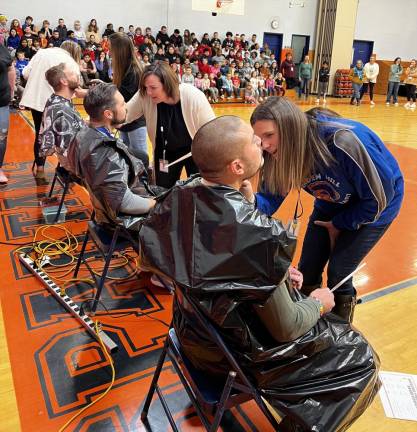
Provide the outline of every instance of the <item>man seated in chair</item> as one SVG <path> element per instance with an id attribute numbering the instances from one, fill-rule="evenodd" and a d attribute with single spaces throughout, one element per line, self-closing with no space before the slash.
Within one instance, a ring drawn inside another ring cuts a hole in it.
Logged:
<path id="1" fill-rule="evenodd" d="M 126 145 L 114 136 L 112 131 L 115 127 L 124 123 L 126 118 L 126 105 L 122 96 L 114 84 L 100 83 L 89 90 L 83 101 L 84 107 L 90 118 L 88 127 L 80 131 L 76 136 L 69 150 L 70 165 L 75 168 L 75 174 L 81 178 L 86 186 L 95 212 L 95 218 L 98 223 L 114 225 L 118 223 L 131 230 L 136 230 L 139 222 L 144 214 L 148 213 L 155 203 L 154 199 L 140 195 L 148 195 L 139 178 L 146 173 L 143 162 L 130 154 Z"/>
<path id="2" fill-rule="evenodd" d="M 68 148 L 75 136 L 85 125 L 84 121 L 78 112 L 74 107 L 71 100 L 75 94 L 75 90 L 80 87 L 80 77 L 79 70 L 72 68 L 70 64 L 61 63 L 47 70 L 45 74 L 46 79 L 54 91 L 48 100 L 45 107 L 39 136 L 40 144 L 39 156 L 42 157 L 50 156 L 56 152 L 60 165 L 65 171 L 74 172 L 69 163 L 67 157 Z"/>
<path id="3" fill-rule="evenodd" d="M 139 239 L 142 258 L 151 269 L 173 280 L 197 305 L 218 330 L 244 371 L 262 392 L 264 397 L 283 420 L 280 425 L 281 431 L 343 431 L 360 416 L 373 399 L 379 388 L 378 375 L 379 359 L 362 335 L 330 312 L 334 304 L 333 295 L 328 288 L 317 289 L 305 298 L 292 285 L 287 273 L 294 254 L 296 239 L 291 229 L 286 229 L 281 222 L 261 214 L 241 192 L 261 167 L 262 157 L 259 140 L 250 127 L 237 117 L 225 116 L 213 120 L 200 128 L 193 140 L 192 153 L 201 175 L 177 184 L 160 200 L 140 228 Z M 194 315 L 187 301 L 177 290 L 174 300 L 173 325 L 185 354 L 195 367 L 216 378 L 225 376 L 230 366 L 211 336 Z"/>

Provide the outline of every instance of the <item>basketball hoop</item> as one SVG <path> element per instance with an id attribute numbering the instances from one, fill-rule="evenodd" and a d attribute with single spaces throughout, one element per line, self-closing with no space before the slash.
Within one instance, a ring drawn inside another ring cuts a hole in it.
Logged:
<path id="1" fill-rule="evenodd" d="M 221 8 L 223 5 L 227 4 L 231 4 L 235 1 L 233 0 L 217 0 L 216 2 L 216 6 L 217 8 Z"/>

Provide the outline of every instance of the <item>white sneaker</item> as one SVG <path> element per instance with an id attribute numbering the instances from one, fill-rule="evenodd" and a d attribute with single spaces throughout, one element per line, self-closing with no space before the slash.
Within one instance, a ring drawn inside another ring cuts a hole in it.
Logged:
<path id="1" fill-rule="evenodd" d="M 4 172 L 1 168 L 0 170 L 0 183 L 4 184 L 8 182 L 8 179 L 4 173 Z"/>
<path id="2" fill-rule="evenodd" d="M 316 100 L 317 105 L 318 104 L 320 103 L 320 99 L 318 97 Z"/>
<path id="3" fill-rule="evenodd" d="M 370 105 L 375 105 L 375 102 L 371 101 L 370 100 Z"/>
<path id="4" fill-rule="evenodd" d="M 390 104 L 390 102 L 386 102 L 386 105 L 389 106 Z"/>
<path id="5" fill-rule="evenodd" d="M 410 106 L 410 108 L 413 108 L 411 109 L 416 108 L 416 103 L 412 103 Z"/>
<path id="6" fill-rule="evenodd" d="M 405 108 L 409 108 L 411 104 L 408 102 L 405 104 L 404 105 Z"/>
<path id="7" fill-rule="evenodd" d="M 393 105 L 398 106 L 400 104 L 397 102 Z"/>

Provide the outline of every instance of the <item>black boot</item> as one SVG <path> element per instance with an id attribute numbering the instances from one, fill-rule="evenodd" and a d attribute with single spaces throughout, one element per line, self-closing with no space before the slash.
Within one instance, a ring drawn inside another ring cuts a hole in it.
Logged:
<path id="1" fill-rule="evenodd" d="M 354 310 L 357 303 L 356 296 L 335 294 L 334 298 L 335 302 L 335 306 L 332 310 L 332 312 L 340 317 L 344 320 L 348 322 L 352 323 L 354 314 Z"/>

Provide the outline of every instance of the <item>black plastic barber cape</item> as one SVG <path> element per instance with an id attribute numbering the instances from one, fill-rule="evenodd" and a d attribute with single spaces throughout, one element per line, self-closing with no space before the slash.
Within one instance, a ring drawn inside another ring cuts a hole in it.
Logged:
<path id="1" fill-rule="evenodd" d="M 237 191 L 227 186 L 205 186 L 199 178 L 192 178 L 173 187 L 160 201 L 141 227 L 139 235 L 141 257 L 152 270 L 174 280 L 199 306 L 225 339 L 244 371 L 262 391 L 269 403 L 283 416 L 287 416 L 300 427 L 296 430 L 324 432 L 344 431 L 359 417 L 372 401 L 381 386 L 378 378 L 379 358 L 362 334 L 349 324 L 332 314 L 326 315 L 309 331 L 297 340 L 286 343 L 277 343 L 269 334 L 254 311 L 253 304 L 263 304 L 275 289 L 285 278 L 295 250 L 296 239 L 288 233 L 280 222 L 262 214 Z M 174 327 L 184 351 L 195 367 L 199 368 L 214 376 L 227 373 L 228 365 L 207 333 L 177 295 L 174 301 Z M 295 302 L 299 294 L 291 292 Z"/>

